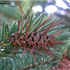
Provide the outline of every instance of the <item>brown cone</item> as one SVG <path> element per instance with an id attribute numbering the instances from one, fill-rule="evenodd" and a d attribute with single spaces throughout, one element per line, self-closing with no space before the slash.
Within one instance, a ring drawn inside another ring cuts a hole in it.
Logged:
<path id="1" fill-rule="evenodd" d="M 66 57 L 67 49 L 66 49 L 62 59 L 61 58 L 58 62 L 58 67 L 54 67 L 54 69 L 61 70 L 70 70 L 70 61 L 68 57 Z"/>
<path id="2" fill-rule="evenodd" d="M 69 61 L 66 57 L 64 60 L 64 58 L 58 61 L 58 70 L 70 70 L 70 59 Z"/>

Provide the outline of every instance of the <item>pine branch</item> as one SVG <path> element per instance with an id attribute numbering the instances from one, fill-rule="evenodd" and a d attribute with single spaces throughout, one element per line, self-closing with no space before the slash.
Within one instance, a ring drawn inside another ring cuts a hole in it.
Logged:
<path id="1" fill-rule="evenodd" d="M 56 40 L 57 38 L 61 40 L 62 40 L 63 37 L 64 39 L 69 37 L 70 33 L 68 30 L 64 30 L 64 31 L 65 32 L 61 33 L 62 32 L 61 28 L 63 28 L 58 25 L 56 25 L 60 23 L 61 22 L 55 23 L 54 24 L 51 22 L 55 22 L 55 19 L 51 20 L 50 18 L 47 23 L 46 21 L 43 26 L 43 23 L 42 23 L 44 20 L 44 13 L 43 13 L 38 17 L 34 17 L 33 13 L 32 16 L 30 13 L 26 20 L 22 21 L 23 23 L 22 28 L 23 26 L 22 30 L 21 30 L 21 26 L 16 24 L 18 21 L 14 21 L 9 28 L 7 24 L 7 27 L 8 28 L 5 28 L 9 34 L 6 36 L 7 39 L 10 40 L 9 42 L 12 42 L 10 41 L 14 39 L 12 38 L 11 37 L 12 33 L 15 33 L 12 35 L 16 35 L 18 30 L 20 30 L 22 31 L 22 34 L 25 34 L 25 32 L 27 36 L 27 32 L 29 33 L 33 33 L 33 31 L 38 28 L 38 29 L 39 30 L 35 33 L 39 33 L 44 29 L 49 30 L 47 34 L 48 36 L 45 37 L 48 37 L 44 39 L 46 39 L 48 44 L 46 48 L 44 48 L 44 46 L 39 47 L 37 46 L 35 47 L 33 53 L 35 56 L 37 60 L 37 63 L 34 63 L 34 59 L 32 57 L 31 53 L 32 47 L 28 47 L 27 45 L 25 54 L 22 56 L 21 54 L 20 56 L 17 54 L 23 53 L 21 52 L 25 49 L 23 45 L 21 46 L 22 45 L 18 45 L 16 50 L 15 51 L 13 56 L 11 57 L 10 56 L 11 51 L 12 53 L 14 46 L 15 48 L 15 43 L 12 43 L 12 45 L 8 45 L 8 40 L 7 42 L 4 43 L 7 43 L 0 46 L 1 47 L 0 50 L 0 54 L 3 55 L 0 57 L 6 57 L 7 59 L 7 57 L 9 58 L 5 61 L 8 62 L 8 65 L 7 65 L 9 69 L 14 68 L 18 70 L 20 69 L 21 70 L 25 70 L 33 68 L 34 69 L 37 67 L 35 66 L 40 66 L 40 65 L 44 66 L 44 64 L 49 66 L 52 65 L 52 67 L 55 66 L 51 64 L 57 64 L 56 63 L 57 61 L 62 58 L 63 53 L 64 53 L 63 51 L 67 49 L 67 45 L 58 47 L 56 46 L 58 49 L 59 50 L 55 50 L 52 48 L 54 44 L 55 44 L 55 41 L 57 44 L 55 45 L 60 45 L 60 43 L 63 44 L 63 42 L 59 41 L 57 41 Z M 53 41 L 54 43 L 52 46 L 51 48 L 51 44 L 49 47 L 50 42 L 49 44 L 48 42 L 49 40 L 52 40 L 52 43 L 51 43 L 52 45 Z M 14 60 L 14 57 L 18 58 L 18 57 L 22 59 L 21 61 L 17 59 Z M 2 32 L 3 33 L 4 33 L 4 27 L 0 29 L 3 29 Z M 48 56 L 51 55 L 53 56 L 53 59 Z M 53 40 L 52 39 L 51 36 L 52 36 L 55 35 L 57 36 L 53 37 Z M 15 41 L 14 42 L 18 43 L 17 42 L 15 38 L 14 37 Z M 29 23 L 26 23 L 28 19 Z M 48 29 L 52 28 L 50 27 L 54 27 L 50 30 Z M 48 53 L 50 55 L 44 55 Z M 43 60 L 41 56 L 43 56 L 44 60 Z M 41 26 L 42 27 L 37 28 L 39 27 L 37 26 Z M 20 36 L 21 38 L 21 34 L 19 34 Z M 1 51 L 2 49 L 5 51 Z M 4 67 L 4 68 L 8 70 L 8 69 Z M 4 39 L 6 41 L 5 37 Z M 45 50 L 47 48 L 46 52 Z M 27 50 L 27 49 L 31 49 L 29 50 Z M 6 27 L 6 24 L 4 24 L 5 25 Z M 39 40 L 38 43 L 40 42 Z M 5 63 L 0 63 L 3 64 Z M 20 29 L 18 29 L 19 27 Z M 5 34 L 1 34 L 3 35 Z M 43 39 L 42 37 L 41 39 Z M 30 51 L 30 55 L 29 53 Z M 12 60 L 10 59 L 12 58 Z M 10 63 L 10 67 L 9 65 Z M 62 34 L 59 34 L 60 33 Z M 58 34 L 60 35 L 57 35 Z M 3 39 L 3 36 L 2 37 Z M 10 53 L 7 53 L 8 52 Z"/>
<path id="2" fill-rule="evenodd" d="M 34 68 L 39 65 L 46 64 L 49 62 L 46 60 L 45 61 L 41 61 L 38 63 L 30 64 L 30 65 L 20 69 L 21 70 L 26 70 L 32 68 Z"/>
<path id="3" fill-rule="evenodd" d="M 37 66 L 43 65 L 47 64 L 46 65 L 52 64 L 53 61 L 53 63 L 58 60 L 59 60 L 58 57 L 56 57 L 52 59 L 51 58 L 49 59 L 44 59 L 44 61 L 40 61 L 39 63 L 35 62 L 37 63 L 31 64 L 29 65 L 24 67 L 23 69 L 23 67 L 19 69 L 22 70 L 27 70 L 31 68 L 33 68 L 33 69 Z M 51 68 L 52 68 L 52 67 L 51 66 Z"/>

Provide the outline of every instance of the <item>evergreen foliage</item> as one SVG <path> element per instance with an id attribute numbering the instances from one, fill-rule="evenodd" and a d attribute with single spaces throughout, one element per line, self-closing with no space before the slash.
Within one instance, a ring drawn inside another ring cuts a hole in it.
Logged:
<path id="1" fill-rule="evenodd" d="M 59 59 L 63 58 L 63 55 L 66 49 L 68 49 L 67 55 L 65 56 L 69 56 L 70 43 L 69 42 L 70 33 L 68 29 L 64 29 L 63 32 L 53 37 L 57 40 L 63 41 L 67 43 L 64 45 L 59 45 L 54 47 L 57 47 L 57 50 L 54 49 L 50 47 L 49 49 L 54 51 L 55 53 L 54 55 L 53 53 L 53 58 L 49 58 L 51 57 L 45 53 L 38 53 L 38 51 L 36 52 L 34 52 L 34 54 L 36 58 L 37 61 L 35 63 L 34 60 L 30 52 L 29 51 L 25 51 L 27 52 L 23 55 L 20 53 L 22 53 L 24 48 L 22 47 L 18 47 L 15 51 L 15 52 L 12 56 L 10 55 L 13 50 L 14 46 L 10 43 L 9 42 L 7 38 L 6 39 L 5 35 L 9 37 L 10 37 L 12 33 L 16 33 L 17 31 L 17 26 L 18 26 L 17 24 L 18 20 L 22 21 L 21 22 L 19 30 L 21 30 L 21 25 L 23 29 L 22 31 L 24 34 L 26 27 L 25 29 L 26 21 L 30 22 L 28 24 L 28 32 L 33 32 L 44 20 L 45 22 L 45 18 L 46 19 L 50 16 L 45 16 L 45 13 L 40 14 L 40 16 L 38 16 L 38 17 L 33 14 L 32 11 L 30 14 L 29 12 L 23 15 L 21 11 L 20 12 L 14 7 L 13 8 L 9 8 L 12 6 L 8 6 L 7 10 L 5 12 L 6 7 L 5 9 L 4 6 L 0 5 L 0 9 L 2 9 L 1 11 L 17 19 L 19 19 L 14 21 L 13 22 L 11 25 L 12 26 L 7 26 L 9 25 L 5 23 L 4 18 L 2 21 L 2 25 L 0 35 L 0 44 L 1 42 L 0 47 L 0 70 L 50 70 L 54 69 L 52 68 L 59 65 L 58 64 Z M 60 19 L 53 17 L 50 20 L 40 28 L 36 31 L 39 32 L 40 32 L 44 29 L 48 27 L 51 23 L 52 22 L 54 21 L 56 25 L 57 20 L 58 22 L 59 20 Z M 48 35 L 61 31 L 64 26 L 63 23 L 62 25 L 58 25 L 52 28 L 48 31 Z M 14 13 L 14 15 L 12 11 L 14 11 L 18 12 L 21 14 L 16 13 L 15 15 L 15 12 Z M 12 10 L 11 9 L 13 10 L 9 13 L 8 13 L 9 11 L 8 10 Z M 40 50 L 43 52 L 44 52 L 44 50 Z M 28 11 L 30 11 L 29 9 Z M 23 23 L 23 27 L 22 25 Z M 24 10 L 24 7 L 23 8 Z"/>

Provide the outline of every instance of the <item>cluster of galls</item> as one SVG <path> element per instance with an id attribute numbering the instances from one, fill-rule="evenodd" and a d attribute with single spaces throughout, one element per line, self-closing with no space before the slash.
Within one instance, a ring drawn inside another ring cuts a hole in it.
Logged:
<path id="1" fill-rule="evenodd" d="M 66 54 L 65 54 L 62 59 L 61 58 L 58 62 L 58 67 L 54 67 L 53 70 L 70 70 L 70 61 L 69 57 L 66 57 Z"/>
<path id="2" fill-rule="evenodd" d="M 59 59 L 58 63 L 59 67 L 58 65 L 58 70 L 70 70 L 70 60 L 68 58 L 64 58 L 60 60 Z"/>
<path id="3" fill-rule="evenodd" d="M 56 35 L 57 35 L 63 32 L 63 30 L 60 31 L 52 34 L 48 36 L 47 34 L 48 32 L 51 28 L 56 26 L 62 22 L 62 20 L 57 22 L 56 24 L 54 21 L 52 22 L 51 23 L 47 28 L 45 28 L 39 32 L 36 31 L 43 26 L 43 25 L 47 23 L 47 21 L 51 19 L 52 15 L 50 17 L 43 22 L 35 29 L 34 30 L 33 32 L 28 32 L 28 20 L 26 23 L 26 28 L 25 26 L 26 30 L 25 28 L 25 33 L 22 33 L 22 28 L 23 30 L 22 26 L 19 32 L 19 23 L 21 22 L 18 21 L 17 31 L 14 35 L 13 33 L 10 37 L 6 37 L 10 40 L 8 41 L 11 42 L 14 46 L 14 48 L 11 54 L 12 55 L 15 51 L 18 46 L 25 48 L 24 49 L 23 54 L 22 52 L 22 56 L 24 54 L 26 50 L 29 50 L 31 53 L 34 59 L 35 59 L 33 53 L 36 49 L 37 47 L 38 49 L 37 48 L 38 52 L 40 48 L 44 48 L 41 50 L 41 52 L 44 51 L 49 55 L 52 57 L 52 54 L 55 53 L 48 48 L 50 46 L 54 48 L 55 49 L 57 48 L 53 46 L 56 45 L 60 45 L 65 44 L 65 42 L 59 41 L 58 41 L 52 37 Z"/>

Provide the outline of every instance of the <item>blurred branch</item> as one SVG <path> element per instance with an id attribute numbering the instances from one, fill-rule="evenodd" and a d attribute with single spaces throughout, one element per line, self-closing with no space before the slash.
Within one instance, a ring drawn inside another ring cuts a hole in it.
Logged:
<path id="1" fill-rule="evenodd" d="M 18 5 L 20 10 L 23 15 L 24 13 L 25 18 L 26 16 L 21 6 L 19 1 L 16 1 L 17 5 Z"/>
<path id="2" fill-rule="evenodd" d="M 17 18 L 11 16 L 3 12 L 0 12 L 2 14 L 12 19 L 17 20 Z"/>
<path id="3" fill-rule="evenodd" d="M 0 1 L 0 4 L 10 4 L 10 1 Z"/>

